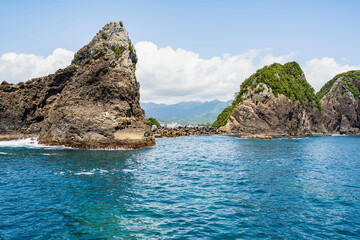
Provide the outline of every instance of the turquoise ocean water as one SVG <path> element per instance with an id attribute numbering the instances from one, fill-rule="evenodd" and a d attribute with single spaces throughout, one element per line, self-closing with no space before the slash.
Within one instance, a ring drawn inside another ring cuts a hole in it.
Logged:
<path id="1" fill-rule="evenodd" d="M 301 137 L 292 139 L 278 138 L 271 140 L 242 139 L 232 136 L 192 136 L 188 137 L 158 139 L 155 147 L 139 150 L 91 151 L 43 147 L 22 142 L 1 143 L 0 148 L 0 239 L 360 239 L 360 137 Z"/>

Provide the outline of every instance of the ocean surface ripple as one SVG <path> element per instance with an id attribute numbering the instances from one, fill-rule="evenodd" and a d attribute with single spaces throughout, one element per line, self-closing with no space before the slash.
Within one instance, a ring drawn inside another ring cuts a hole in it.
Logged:
<path id="1" fill-rule="evenodd" d="M 272 140 L 241 139 L 234 136 L 192 136 L 188 137 L 157 139 L 157 146 L 140 150 L 93 151 L 39 147 L 29 147 L 25 145 L 0 145 L 0 239 L 360 239 L 360 137 L 326 137 L 276 138 Z"/>

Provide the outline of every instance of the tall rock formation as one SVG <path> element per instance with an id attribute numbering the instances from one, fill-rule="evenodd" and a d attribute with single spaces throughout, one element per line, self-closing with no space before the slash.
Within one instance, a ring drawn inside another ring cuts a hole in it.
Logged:
<path id="1" fill-rule="evenodd" d="M 89 44 L 85 46 L 76 53 L 71 65 L 48 76 L 34 79 L 27 82 L 14 85 L 3 82 L 0 86 L 0 133 L 3 138 L 13 138 L 23 135 L 37 135 L 40 143 L 51 145 L 63 145 L 84 148 L 97 148 L 128 147 L 135 148 L 153 145 L 155 141 L 149 127 L 145 124 L 144 113 L 139 104 L 139 84 L 136 79 L 135 72 L 137 59 L 135 50 L 122 23 L 112 23 L 106 25 L 96 35 Z"/>
<path id="2" fill-rule="evenodd" d="M 218 127 L 226 125 L 232 133 L 242 135 L 290 135 L 294 136 L 299 135 L 304 135 L 325 134 L 327 131 L 322 122 L 321 106 L 315 94 L 313 89 L 306 80 L 304 74 L 299 65 L 295 62 L 291 62 L 283 65 L 276 63 L 260 69 L 241 84 L 241 88 L 231 106 L 225 109 L 214 123 L 213 126 Z"/>
<path id="3" fill-rule="evenodd" d="M 355 71 L 350 71 L 337 75 L 331 80 L 325 84 L 317 94 L 321 102 L 324 113 L 324 121 L 325 125 L 331 133 L 353 135 L 360 135 L 360 114 L 359 101 L 360 79 L 360 70 Z"/>

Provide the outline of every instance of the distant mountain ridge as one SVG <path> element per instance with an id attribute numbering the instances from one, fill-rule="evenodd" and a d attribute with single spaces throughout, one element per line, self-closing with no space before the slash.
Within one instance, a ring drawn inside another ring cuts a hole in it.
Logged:
<path id="1" fill-rule="evenodd" d="M 231 105 L 231 101 L 224 102 L 219 100 L 212 100 L 214 101 L 202 102 L 198 101 L 182 102 L 174 104 L 159 104 L 151 102 L 147 103 L 140 103 L 141 107 L 145 110 L 145 114 L 147 118 L 152 117 L 164 122 L 176 122 L 182 124 L 189 124 L 210 123 L 214 122 L 223 109 Z"/>

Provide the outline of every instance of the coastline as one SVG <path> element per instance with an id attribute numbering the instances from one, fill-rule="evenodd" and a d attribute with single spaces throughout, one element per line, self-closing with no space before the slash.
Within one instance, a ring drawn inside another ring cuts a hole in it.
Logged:
<path id="1" fill-rule="evenodd" d="M 0 134 L 0 142 L 23 140 L 29 139 L 30 143 L 38 144 L 42 146 L 51 147 L 62 147 L 81 150 L 122 150 L 141 149 L 151 147 L 157 144 L 155 140 L 143 142 L 114 142 L 110 143 L 88 142 L 73 142 L 69 143 L 63 142 L 38 142 L 39 134 L 32 134 L 15 133 L 11 134 Z M 278 137 L 285 137 L 289 139 L 300 137 L 348 137 L 359 137 L 359 135 L 323 134 L 288 135 L 284 134 L 280 135 L 274 135 L 248 134 L 240 135 L 219 130 L 215 128 L 197 127 L 179 127 L 175 128 L 159 128 L 155 130 L 153 129 L 154 138 L 172 138 L 202 135 L 219 135 L 236 136 L 245 139 L 250 139 L 271 140 Z M 159 134 L 161 130 L 163 134 Z"/>
<path id="2" fill-rule="evenodd" d="M 31 143 L 49 147 L 63 147 L 76 149 L 91 150 L 103 150 L 122 149 L 126 150 L 127 149 L 139 149 L 154 146 L 155 144 L 155 140 L 135 142 L 136 141 L 112 142 L 46 142 L 38 141 L 39 134 L 17 134 L 0 134 L 0 142 L 12 141 L 23 140 L 29 139 Z"/>
<path id="3" fill-rule="evenodd" d="M 111 143 L 103 142 L 41 142 L 41 141 L 38 143 L 48 146 L 61 146 L 70 147 L 75 149 L 92 150 L 101 150 L 122 149 L 140 149 L 153 146 L 155 145 L 155 140 L 149 140 L 151 141 L 133 142 L 109 142 Z"/>
<path id="4" fill-rule="evenodd" d="M 237 134 L 232 132 L 228 129 L 223 128 L 203 127 L 182 127 L 168 128 L 162 127 L 160 128 L 153 128 L 152 130 L 154 138 L 175 137 L 187 136 L 198 135 L 235 135 L 241 138 L 265 139 L 272 139 L 275 137 L 289 137 L 287 138 L 306 136 L 356 136 L 354 135 L 346 135 L 330 134 L 316 133 L 299 135 L 279 134 Z"/>
<path id="5" fill-rule="evenodd" d="M 169 128 L 163 127 L 159 128 L 155 127 L 152 127 L 152 131 L 154 138 L 172 137 L 190 136 L 195 135 L 217 135 L 226 134 L 226 132 L 214 127 L 201 127 L 198 126 L 194 127 L 179 127 Z"/>

